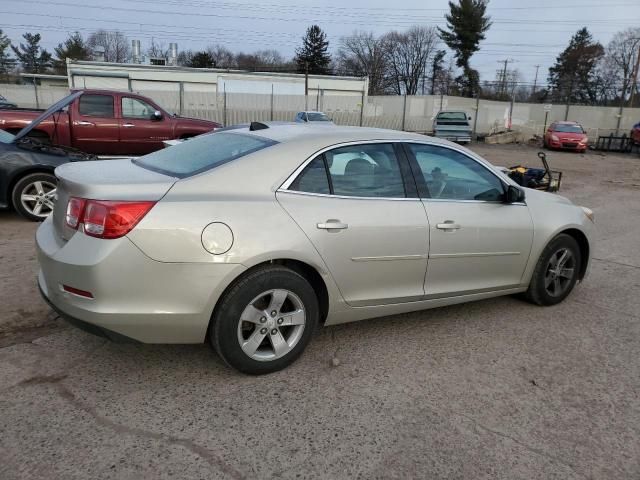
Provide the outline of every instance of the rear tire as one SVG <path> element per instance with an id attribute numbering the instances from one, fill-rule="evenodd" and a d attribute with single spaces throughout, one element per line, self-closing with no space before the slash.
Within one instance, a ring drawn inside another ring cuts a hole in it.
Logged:
<path id="1" fill-rule="evenodd" d="M 57 179 L 53 174 L 47 173 L 33 173 L 25 176 L 16 183 L 12 191 L 12 205 L 19 214 L 25 218 L 32 221 L 43 221 L 52 213 L 57 196 L 56 190 L 57 184 Z"/>
<path id="2" fill-rule="evenodd" d="M 568 234 L 560 234 L 549 243 L 542 252 L 534 270 L 529 287 L 525 295 L 526 300 L 538 305 L 548 306 L 560 303 L 571 293 L 577 282 L 581 264 L 581 251 L 575 239 Z"/>
<path id="3" fill-rule="evenodd" d="M 303 276 L 285 267 L 277 265 L 268 265 L 251 272 L 242 278 L 225 293 L 214 313 L 209 334 L 210 340 L 218 355 L 231 367 L 248 374 L 256 375 L 270 373 L 283 369 L 295 361 L 301 354 L 309 342 L 319 322 L 319 304 L 313 288 Z"/>

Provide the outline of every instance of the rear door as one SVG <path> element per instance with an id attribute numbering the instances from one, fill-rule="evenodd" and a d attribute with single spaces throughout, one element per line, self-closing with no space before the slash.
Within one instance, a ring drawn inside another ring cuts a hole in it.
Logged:
<path id="1" fill-rule="evenodd" d="M 426 296 L 436 297 L 458 295 L 512 288 L 520 285 L 529 258 L 533 237 L 533 224 L 528 208 L 525 203 L 509 204 L 503 202 L 504 184 L 493 172 L 476 160 L 461 151 L 443 146 L 407 143 L 405 147 L 416 176 L 418 186 L 430 223 L 430 241 L 429 262 L 425 283 Z"/>
<path id="2" fill-rule="evenodd" d="M 156 106 L 139 98 L 123 95 L 120 100 L 121 116 L 120 120 L 121 150 L 122 154 L 143 155 L 163 148 L 163 140 L 173 139 L 173 122 L 163 113 L 161 118 L 154 118 L 154 112 L 159 111 Z"/>
<path id="3" fill-rule="evenodd" d="M 119 124 L 115 116 L 115 109 L 114 96 L 109 94 L 84 94 L 74 103 L 72 119 L 72 132 L 73 146 L 87 153 L 112 155 L 119 153 Z"/>
<path id="4" fill-rule="evenodd" d="M 301 173 L 278 190 L 277 199 L 304 231 L 324 260 L 347 303 L 354 306 L 376 305 L 420 300 L 424 294 L 423 286 L 429 248 L 428 225 L 423 205 L 420 201 L 405 158 L 393 143 L 366 143 L 332 148 L 312 159 Z"/>

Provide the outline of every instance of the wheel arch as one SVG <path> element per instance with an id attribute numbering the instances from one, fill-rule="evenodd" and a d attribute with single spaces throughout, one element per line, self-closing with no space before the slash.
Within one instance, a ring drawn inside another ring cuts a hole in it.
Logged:
<path id="1" fill-rule="evenodd" d="M 260 268 L 270 265 L 278 265 L 286 267 L 294 271 L 304 277 L 311 285 L 317 297 L 320 311 L 320 324 L 324 323 L 327 317 L 329 309 L 329 295 L 327 285 L 318 270 L 308 263 L 300 260 L 289 258 L 277 258 L 257 263 L 245 270 L 232 280 L 224 289 L 216 301 L 210 319 L 207 329 L 205 340 L 209 337 L 212 321 L 223 297 L 240 281 L 247 275 Z"/>
<path id="2" fill-rule="evenodd" d="M 20 180 L 29 175 L 34 174 L 43 173 L 50 174 L 54 175 L 55 166 L 37 165 L 38 166 L 29 167 L 23 170 L 21 170 L 12 176 L 7 185 L 7 199 L 8 205 L 12 208 L 16 208 L 13 204 L 13 191 L 16 185 Z"/>

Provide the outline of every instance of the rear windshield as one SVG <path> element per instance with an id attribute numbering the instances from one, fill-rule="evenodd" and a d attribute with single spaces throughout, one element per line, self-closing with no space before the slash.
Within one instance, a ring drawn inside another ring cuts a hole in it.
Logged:
<path id="1" fill-rule="evenodd" d="M 584 133 L 584 132 L 581 126 L 577 125 L 565 124 L 558 124 L 554 127 L 553 131 L 564 133 Z"/>
<path id="2" fill-rule="evenodd" d="M 437 115 L 437 119 L 440 120 L 445 120 L 466 121 L 467 117 L 466 113 L 462 112 L 442 112 Z"/>
<path id="3" fill-rule="evenodd" d="M 199 136 L 169 148 L 163 149 L 132 161 L 137 165 L 157 172 L 176 177 L 182 178 L 197 174 L 275 144 L 275 141 L 252 135 L 223 132 L 218 132 Z"/>

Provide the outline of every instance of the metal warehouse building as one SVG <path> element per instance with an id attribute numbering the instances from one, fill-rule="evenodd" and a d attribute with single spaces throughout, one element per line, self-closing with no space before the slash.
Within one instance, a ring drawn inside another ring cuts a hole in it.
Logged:
<path id="1" fill-rule="evenodd" d="M 150 96 L 166 108 L 175 112 L 219 120 L 226 124 L 232 121 L 244 121 L 244 118 L 221 118 L 233 112 L 236 116 L 243 110 L 259 111 L 262 120 L 291 120 L 292 111 L 308 109 L 320 109 L 332 97 L 339 97 L 347 109 L 359 109 L 368 88 L 368 78 L 318 75 L 308 75 L 307 93 L 305 97 L 305 75 L 289 73 L 268 73 L 221 69 L 207 69 L 139 64 L 133 63 L 121 64 L 90 61 L 67 61 L 69 88 L 91 88 L 127 90 Z"/>

